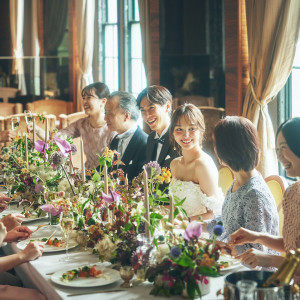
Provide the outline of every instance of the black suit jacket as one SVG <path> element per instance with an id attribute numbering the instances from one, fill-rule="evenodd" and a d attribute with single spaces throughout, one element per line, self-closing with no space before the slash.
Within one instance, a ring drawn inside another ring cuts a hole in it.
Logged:
<path id="1" fill-rule="evenodd" d="M 142 170 L 143 165 L 146 163 L 146 151 L 147 139 L 148 135 L 138 126 L 127 147 L 121 160 L 126 165 L 119 165 L 119 168 L 123 169 L 125 173 L 128 177 L 129 182 L 130 181 L 139 174 Z M 117 145 L 118 141 L 115 136 L 111 143 L 110 149 L 117 150 Z"/>
<path id="2" fill-rule="evenodd" d="M 178 157 L 179 155 L 177 151 L 173 149 L 173 147 L 170 142 L 169 131 L 165 134 L 165 139 L 159 156 L 158 158 L 158 162 L 161 167 L 165 167 L 170 168 L 170 164 L 172 160 Z M 148 137 L 147 143 L 146 162 L 147 163 L 153 160 L 156 143 L 155 140 L 156 133 L 154 130 Z"/>

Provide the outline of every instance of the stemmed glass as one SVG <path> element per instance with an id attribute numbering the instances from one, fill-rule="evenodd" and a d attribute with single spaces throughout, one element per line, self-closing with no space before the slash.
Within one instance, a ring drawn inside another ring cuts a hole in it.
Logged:
<path id="1" fill-rule="evenodd" d="M 19 126 L 20 124 L 20 118 L 18 117 L 12 117 L 10 121 L 11 123 L 11 129 L 15 131 Z"/>
<path id="2" fill-rule="evenodd" d="M 30 110 L 25 110 L 24 113 L 25 121 L 28 126 L 32 121 L 33 120 L 32 111 Z"/>
<path id="3" fill-rule="evenodd" d="M 69 247 L 69 238 L 70 234 L 72 231 L 74 223 L 74 217 L 72 213 L 73 212 L 68 211 L 68 212 L 65 211 L 60 214 L 60 218 L 59 223 L 62 231 L 63 231 L 66 241 L 66 257 L 61 259 L 60 260 L 60 261 L 69 262 L 71 261 L 69 255 L 68 251 Z"/>

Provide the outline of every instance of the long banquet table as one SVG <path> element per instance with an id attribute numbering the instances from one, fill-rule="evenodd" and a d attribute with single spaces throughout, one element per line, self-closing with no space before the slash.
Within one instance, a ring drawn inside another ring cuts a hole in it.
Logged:
<path id="1" fill-rule="evenodd" d="M 44 253 L 43 256 L 34 261 L 27 262 L 15 268 L 18 275 L 23 282 L 25 287 L 38 289 L 43 294 L 50 300 L 67 299 L 84 299 L 99 300 L 99 298 L 110 300 L 111 299 L 153 299 L 168 299 L 166 298 L 150 296 L 150 291 L 153 285 L 148 282 L 134 285 L 135 287 L 116 292 L 111 292 L 111 290 L 120 289 L 122 279 L 112 284 L 105 286 L 89 288 L 75 288 L 58 285 L 52 282 L 49 273 L 53 273 L 62 270 L 68 270 L 80 266 L 88 264 L 101 264 L 97 255 L 93 254 L 89 251 L 85 251 L 82 247 L 79 246 L 70 250 L 70 256 L 72 261 L 68 263 L 59 261 L 59 259 L 66 255 L 64 251 L 52 253 Z M 219 289 L 223 290 L 224 282 L 224 276 L 216 278 L 211 278 L 211 284 L 210 293 L 202 297 L 203 300 L 223 299 L 222 295 L 217 296 L 216 293 Z M 7 255 L 15 253 L 19 251 L 16 242 L 2 247 L 3 251 Z M 49 236 L 49 232 L 52 232 L 51 228 L 45 226 L 31 236 L 33 237 L 45 237 Z M 35 227 L 48 221 L 46 219 L 24 224 L 34 231 Z M 76 293 L 88 293 L 88 294 L 69 297 L 68 295 Z M 101 291 L 101 293 L 91 294 L 91 292 Z M 245 269 L 243 266 L 238 269 L 234 271 Z M 109 266 L 108 262 L 103 264 Z M 60 235 L 57 231 L 56 235 Z"/>

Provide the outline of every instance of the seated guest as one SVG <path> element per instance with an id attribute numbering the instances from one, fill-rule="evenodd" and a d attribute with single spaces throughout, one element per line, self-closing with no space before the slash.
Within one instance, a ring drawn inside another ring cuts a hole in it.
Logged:
<path id="1" fill-rule="evenodd" d="M 16 277 L 11 274 L 5 272 L 21 264 L 29 261 L 34 260 L 42 255 L 44 248 L 43 243 L 29 243 L 25 248 L 25 249 L 15 254 L 10 255 L 6 256 L 0 257 L 0 299 L 29 299 L 44 300 L 46 299 L 42 294 L 35 290 L 26 288 L 22 288 L 17 286 L 11 286 L 14 285 L 21 285 L 20 281 Z M 25 239 L 30 237 L 31 232 L 28 228 L 24 226 L 20 226 L 8 232 L 6 230 L 5 226 L 0 222 L 0 247 L 3 241 L 6 242 L 14 242 L 21 239 Z"/>
<path id="2" fill-rule="evenodd" d="M 258 243 L 280 252 L 286 253 L 290 250 L 295 250 L 300 248 L 300 220 L 299 216 L 300 212 L 300 179 L 290 186 L 285 192 L 282 203 L 284 219 L 282 237 L 272 235 L 267 232 L 256 232 L 243 228 L 232 234 L 230 242 L 233 245 L 242 245 L 246 243 Z M 283 123 L 278 129 L 276 137 L 276 150 L 278 159 L 285 169 L 286 173 L 289 177 L 300 177 L 300 141 L 299 137 L 300 131 L 300 118 L 296 117 Z M 252 267 L 260 266 L 263 267 L 273 266 L 277 268 L 280 266 L 284 258 L 283 256 L 276 256 L 257 250 L 249 250 L 240 256 L 240 259 Z M 294 282 L 300 285 L 300 267 L 297 268 L 294 278 Z"/>
<path id="3" fill-rule="evenodd" d="M 8 197 L 2 193 L 0 193 L 0 213 L 7 208 L 7 204 L 11 199 L 12 198 Z"/>
<path id="4" fill-rule="evenodd" d="M 110 92 L 105 83 L 97 82 L 87 86 L 82 90 L 81 94 L 83 101 L 84 111 L 88 116 L 80 119 L 72 123 L 67 127 L 58 132 L 59 135 L 66 135 L 69 137 L 74 138 L 81 137 L 83 140 L 86 159 L 85 166 L 87 169 L 96 168 L 99 164 L 99 158 L 97 154 L 102 154 L 104 150 L 111 142 L 116 133 L 109 130 L 104 119 L 104 107 Z M 36 126 L 36 131 L 40 138 L 45 139 L 45 131 Z M 32 123 L 28 129 L 33 130 Z"/>
<path id="5" fill-rule="evenodd" d="M 10 130 L 4 130 L 0 131 L 0 142 L 6 143 L 4 142 L 9 142 L 13 141 L 13 140 L 16 136 L 16 131 Z"/>
<path id="6" fill-rule="evenodd" d="M 221 217 L 217 218 L 212 222 L 208 222 L 208 230 L 211 234 L 213 225 L 218 221 L 222 221 L 225 232 L 221 237 L 221 241 L 228 242 L 231 234 L 241 227 L 255 231 L 274 235 L 278 235 L 279 220 L 275 201 L 267 185 L 261 175 L 256 169 L 259 160 L 260 152 L 258 138 L 258 134 L 253 124 L 247 119 L 242 117 L 234 116 L 223 119 L 218 122 L 214 131 L 214 141 L 216 153 L 221 163 L 231 169 L 234 175 L 234 180 L 227 192 L 223 204 Z M 241 246 L 237 246 L 236 250 L 239 255 L 250 248 L 255 248 L 275 253 L 274 251 L 265 249 L 263 246 L 256 244 L 248 244 Z"/>
<path id="7" fill-rule="evenodd" d="M 147 136 L 137 124 L 137 121 L 139 117 L 139 111 L 136 105 L 136 99 L 129 93 L 121 91 L 118 91 L 111 94 L 105 106 L 105 118 L 108 127 L 111 131 L 115 131 L 119 134 L 111 141 L 110 149 L 115 150 L 119 153 L 119 160 L 126 164 L 117 166 L 122 169 L 128 176 L 129 182 L 141 172 L 146 159 L 146 148 Z"/>
<path id="8" fill-rule="evenodd" d="M 192 219 L 198 219 L 200 215 L 204 219 L 209 219 L 213 217 L 213 212 L 220 212 L 222 206 L 223 196 L 221 191 L 218 187 L 218 171 L 211 157 L 203 151 L 201 147 L 205 131 L 205 125 L 203 116 L 200 110 L 194 104 L 185 104 L 178 107 L 175 111 L 172 116 L 170 127 L 170 136 L 172 143 L 182 155 L 171 162 L 171 166 L 172 179 L 170 185 L 170 192 L 181 199 L 186 198 L 182 206 L 185 210 L 188 216 Z"/>
<path id="9" fill-rule="evenodd" d="M 148 137 L 146 155 L 146 164 L 150 161 L 157 161 L 161 167 L 165 167 L 169 168 L 172 160 L 179 156 L 177 151 L 173 149 L 170 141 L 169 130 L 170 121 L 172 110 L 172 94 L 164 87 L 155 85 L 146 88 L 137 96 L 137 103 L 141 111 L 144 122 L 148 125 L 153 132 Z"/>

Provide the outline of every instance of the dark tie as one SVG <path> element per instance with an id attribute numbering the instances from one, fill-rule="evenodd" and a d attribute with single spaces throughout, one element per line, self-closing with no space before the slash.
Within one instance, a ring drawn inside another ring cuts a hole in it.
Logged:
<path id="1" fill-rule="evenodd" d="M 165 140 L 166 135 L 163 136 L 159 138 L 154 139 L 154 144 L 155 142 L 154 146 L 152 158 L 153 161 L 156 161 L 157 151 L 158 145 L 159 143 L 163 145 Z"/>

